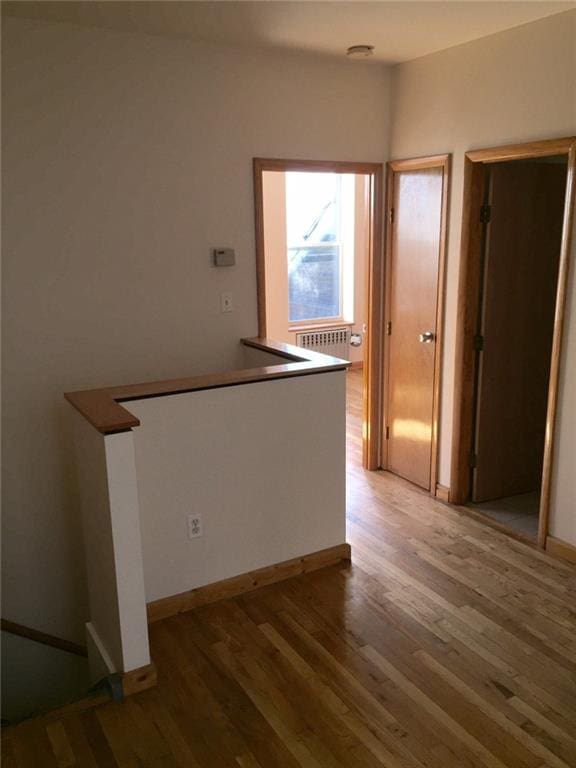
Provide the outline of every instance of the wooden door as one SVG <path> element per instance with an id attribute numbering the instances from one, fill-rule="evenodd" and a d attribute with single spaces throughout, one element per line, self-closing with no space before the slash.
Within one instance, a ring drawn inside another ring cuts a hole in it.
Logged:
<path id="1" fill-rule="evenodd" d="M 437 363 L 439 280 L 443 222 L 443 188 L 445 181 L 445 165 L 433 167 L 394 171 L 390 189 L 393 212 L 389 242 L 388 266 L 387 385 L 385 464 L 387 469 L 428 490 L 431 486 L 435 431 L 434 416 Z"/>
<path id="2" fill-rule="evenodd" d="M 472 478 L 472 501 L 483 501 L 538 490 L 541 482 L 555 305 L 563 219 L 566 178 L 566 163 L 534 161 L 519 161 L 495 164 L 490 167 L 489 194 L 490 220 L 487 225 L 481 325 L 482 349 L 479 353 L 475 434 L 475 467 Z"/>

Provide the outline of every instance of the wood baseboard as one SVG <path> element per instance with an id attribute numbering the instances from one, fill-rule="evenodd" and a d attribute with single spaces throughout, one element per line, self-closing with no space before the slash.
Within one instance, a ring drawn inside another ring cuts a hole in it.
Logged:
<path id="1" fill-rule="evenodd" d="M 363 370 L 364 365 L 363 361 L 356 361 L 350 363 L 349 370 Z"/>
<path id="2" fill-rule="evenodd" d="M 0 623 L 1 630 L 15 635 L 23 637 L 42 644 L 47 645 L 72 654 L 83 656 L 87 656 L 87 651 L 86 647 L 77 643 L 54 636 L 32 628 L 1 618 Z"/>
<path id="3" fill-rule="evenodd" d="M 576 546 L 557 538 L 547 535 L 545 547 L 547 553 L 553 556 L 567 561 L 576 565 Z"/>
<path id="4" fill-rule="evenodd" d="M 157 685 L 157 673 L 155 664 L 151 663 L 142 667 L 122 674 L 122 691 L 124 697 L 130 696 L 155 686 Z"/>
<path id="5" fill-rule="evenodd" d="M 442 501 L 447 503 L 449 502 L 450 490 L 449 488 L 440 484 L 436 484 L 435 496 Z"/>
<path id="6" fill-rule="evenodd" d="M 219 600 L 231 598 L 280 581 L 345 561 L 351 561 L 351 546 L 346 543 L 250 572 L 175 595 L 150 602 L 147 606 L 148 622 L 153 623 L 160 620 Z"/>

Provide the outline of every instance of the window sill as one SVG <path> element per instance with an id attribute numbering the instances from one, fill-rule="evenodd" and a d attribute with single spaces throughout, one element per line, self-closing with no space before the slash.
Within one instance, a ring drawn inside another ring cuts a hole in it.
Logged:
<path id="1" fill-rule="evenodd" d="M 351 327 L 355 324 L 353 322 L 334 319 L 328 322 L 311 323 L 298 325 L 293 325 L 288 328 L 288 331 L 292 333 L 320 330 L 332 329 L 338 327 Z"/>

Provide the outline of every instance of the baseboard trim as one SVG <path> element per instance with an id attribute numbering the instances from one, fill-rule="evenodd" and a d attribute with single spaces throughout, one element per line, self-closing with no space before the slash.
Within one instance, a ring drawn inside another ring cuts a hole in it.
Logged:
<path id="1" fill-rule="evenodd" d="M 557 538 L 551 536 L 547 536 L 545 546 L 546 552 L 554 557 L 576 564 L 576 546 Z"/>
<path id="2" fill-rule="evenodd" d="M 440 484 L 436 484 L 435 496 L 439 499 L 444 502 L 449 503 L 450 490 L 451 489 L 447 487 Z"/>
<path id="3" fill-rule="evenodd" d="M 129 671 L 122 674 L 122 688 L 123 696 L 127 697 L 156 686 L 157 684 L 157 672 L 155 664 L 151 663 L 147 665 L 134 670 Z"/>
<path id="4" fill-rule="evenodd" d="M 86 647 L 74 642 L 57 637 L 23 625 L 1 618 L 0 623 L 0 627 L 3 631 L 32 640 L 39 643 L 50 646 L 69 653 L 82 656 L 87 656 L 87 651 Z"/>
<path id="5" fill-rule="evenodd" d="M 153 601 L 147 604 L 148 624 L 152 623 L 198 607 L 224 599 L 232 598 L 257 589 L 301 574 L 310 572 L 351 559 L 351 546 L 346 543 L 283 562 L 171 596 Z"/>
<path id="6" fill-rule="evenodd" d="M 363 361 L 355 361 L 350 363 L 349 370 L 363 370 L 364 365 Z"/>

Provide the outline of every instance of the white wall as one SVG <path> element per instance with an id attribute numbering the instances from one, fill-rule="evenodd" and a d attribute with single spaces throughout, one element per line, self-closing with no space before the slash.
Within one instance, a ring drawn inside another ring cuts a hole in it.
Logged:
<path id="1" fill-rule="evenodd" d="M 345 370 L 130 402 L 129 408 L 142 422 L 134 432 L 146 594 L 147 601 L 155 600 L 269 565 L 345 543 Z M 203 537 L 188 539 L 187 517 L 194 514 L 202 514 Z"/>
<path id="2" fill-rule="evenodd" d="M 398 159 L 445 152 L 453 153 L 449 234 L 442 406 L 440 433 L 440 483 L 449 487 L 453 400 L 455 329 L 460 247 L 464 153 L 470 149 L 531 140 L 559 137 L 576 134 L 576 11 L 571 11 L 398 66 L 393 71 L 391 157 Z M 551 532 L 576 543 L 574 496 L 569 497 L 575 450 L 568 450 L 568 426 L 561 428 L 562 441 L 557 479 L 564 489 L 557 491 Z M 574 387 L 575 365 L 564 363 L 559 412 L 560 422 L 574 422 Z M 572 309 L 565 351 L 574 335 L 576 317 Z M 574 268 L 571 277 L 570 295 L 574 296 Z M 561 522 L 565 517 L 573 523 Z"/>
<path id="3" fill-rule="evenodd" d="M 82 639 L 86 600 L 77 495 L 62 391 L 216 371 L 234 364 L 238 338 L 257 334 L 252 175 L 252 156 L 385 161 L 388 141 L 388 71 L 380 65 L 256 51 L 57 24 L 8 19 L 3 24 L 4 301 L 4 616 L 61 636 Z M 237 250 L 237 266 L 220 270 L 210 267 L 209 248 L 230 245 Z M 221 315 L 218 295 L 233 290 L 235 312 Z"/>

